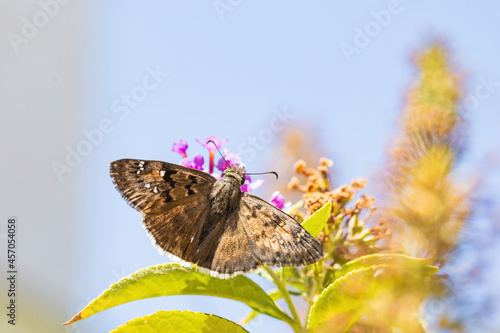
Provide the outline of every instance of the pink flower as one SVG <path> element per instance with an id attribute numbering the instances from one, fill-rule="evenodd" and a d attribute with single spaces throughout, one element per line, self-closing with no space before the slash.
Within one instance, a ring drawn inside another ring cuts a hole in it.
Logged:
<path id="1" fill-rule="evenodd" d="M 218 137 L 214 135 L 211 135 L 206 138 L 204 142 L 201 141 L 197 139 L 195 140 L 210 151 L 212 153 L 216 151 L 218 147 L 220 149 L 227 143 L 228 139 L 222 140 Z M 211 140 L 214 141 L 215 145 L 211 142 L 207 142 Z"/>
<path id="2" fill-rule="evenodd" d="M 277 207 L 277 208 L 281 209 L 285 208 L 286 205 L 287 207 L 287 204 L 285 204 L 285 199 L 283 195 L 278 191 L 277 191 L 275 192 L 274 192 L 271 198 L 270 203 Z"/>
<path id="3" fill-rule="evenodd" d="M 251 178 L 249 175 L 245 175 L 245 182 L 240 188 L 242 192 L 248 192 L 252 191 L 256 189 L 262 185 L 263 181 L 264 180 L 260 179 L 254 182 L 251 182 Z"/>
<path id="4" fill-rule="evenodd" d="M 209 151 L 209 165 L 208 170 L 203 168 L 204 163 L 204 159 L 201 154 L 195 155 L 193 158 L 187 157 L 186 151 L 188 147 L 187 141 L 182 139 L 173 144 L 172 151 L 179 153 L 184 158 L 180 161 L 179 165 L 203 171 L 208 173 L 215 177 L 218 181 L 222 178 L 222 174 L 218 173 L 214 173 L 214 156 L 217 149 L 222 147 L 227 143 L 228 139 L 222 140 L 215 135 L 211 135 L 206 138 L 204 143 L 197 139 L 195 140 Z M 220 158 L 216 166 L 220 171 L 224 171 L 229 165 L 243 165 L 241 157 L 239 154 L 230 153 L 227 149 L 223 149 L 223 155 L 226 161 Z M 262 179 L 252 182 L 250 175 L 245 175 L 245 182 L 241 187 L 241 191 L 248 192 L 255 190 L 263 183 Z M 209 142 L 208 141 L 211 140 L 215 143 Z"/>
<path id="5" fill-rule="evenodd" d="M 203 170 L 204 159 L 202 155 L 200 154 L 196 155 L 195 155 L 193 159 L 192 159 L 188 157 L 185 158 L 178 164 L 182 166 L 188 167 L 199 170 Z"/>
<path id="6" fill-rule="evenodd" d="M 209 150 L 209 173 L 212 174 L 214 169 L 214 154 L 218 147 L 219 149 L 226 144 L 228 140 L 226 140 L 228 139 L 222 140 L 218 137 L 214 135 L 211 135 L 206 138 L 204 143 L 197 139 L 196 140 L 196 141 Z M 211 140 L 214 142 L 207 142 Z"/>
<path id="7" fill-rule="evenodd" d="M 226 161 L 231 165 L 235 164 L 242 165 L 241 155 L 240 157 L 238 154 L 230 153 L 226 150 L 224 150 L 224 158 L 227 160 L 225 161 L 221 157 L 218 162 L 217 167 L 220 171 L 224 171 L 228 166 L 227 162 Z"/>
<path id="8" fill-rule="evenodd" d="M 186 151 L 188 147 L 187 141 L 182 139 L 177 142 L 174 142 L 172 149 L 173 152 L 177 152 L 178 153 L 184 158 L 188 157 L 187 156 Z"/>
<path id="9" fill-rule="evenodd" d="M 201 154 L 198 154 L 194 156 L 193 160 L 195 167 L 195 169 L 202 170 L 203 170 L 204 158 Z"/>

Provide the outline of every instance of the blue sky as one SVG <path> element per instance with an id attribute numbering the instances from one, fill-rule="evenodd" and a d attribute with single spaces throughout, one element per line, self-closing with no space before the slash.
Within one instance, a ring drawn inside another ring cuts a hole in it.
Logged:
<path id="1" fill-rule="evenodd" d="M 178 163 L 180 157 L 169 150 L 173 142 L 183 138 L 190 143 L 190 154 L 204 151 L 194 140 L 214 134 L 229 139 L 228 149 L 236 153 L 252 137 L 258 136 L 269 127 L 278 110 L 289 112 L 290 127 L 304 124 L 313 129 L 325 154 L 335 160 L 335 182 L 340 185 L 358 177 L 372 178 L 385 164 L 388 147 L 397 135 L 398 118 L 404 106 L 405 95 L 417 75 L 410 58 L 436 38 L 443 41 L 450 52 L 453 65 L 464 78 L 465 98 L 473 98 L 477 87 L 490 80 L 489 91 L 467 115 L 469 139 L 456 173 L 463 179 L 482 177 L 481 192 L 498 198 L 500 183 L 498 164 L 499 123 L 500 77 L 499 3 L 463 1 L 366 1 L 362 2 L 290 1 L 223 1 L 229 9 L 221 14 L 214 6 L 215 2 L 181 1 L 91 1 L 84 5 L 68 4 L 43 31 L 16 55 L 4 44 L 8 61 L 32 64 L 19 69 L 38 82 L 44 59 L 65 57 L 80 78 L 69 94 L 77 94 L 78 104 L 53 107 L 62 114 L 72 109 L 78 111 L 70 121 L 54 115 L 45 135 L 52 137 L 64 133 L 66 139 L 54 139 L 45 157 L 40 155 L 48 186 L 69 198 L 67 215 L 73 217 L 56 223 L 70 224 L 65 247 L 55 251 L 68 263 L 64 297 L 55 301 L 70 316 L 114 281 L 141 268 L 168 261 L 158 254 L 141 226 L 139 213 L 127 206 L 113 186 L 108 174 L 109 161 L 124 158 L 153 159 Z M 247 307 L 229 300 L 191 296 L 148 300 L 120 306 L 78 324 L 84 333 L 109 330 L 129 320 L 159 310 L 182 309 L 212 313 L 238 321 L 246 315 Z M 67 146 L 75 150 L 85 137 L 82 131 L 91 132 L 101 126 L 107 129 L 102 138 L 70 173 L 65 174 L 62 188 L 50 167 L 50 161 L 64 161 Z M 272 139 L 249 160 L 244 161 L 250 171 L 268 170 L 279 140 Z M 265 332 L 283 327 L 277 320 L 262 316 L 249 330 L 253 332 Z M 496 229 L 486 223 L 468 230 L 489 241 Z M 141 97 L 127 112 L 123 96 L 132 94 Z M 65 43 L 49 45 L 46 39 L 67 32 Z M 15 19 L 36 10 L 36 3 L 15 12 Z M 348 44 L 358 49 L 348 58 L 341 48 Z M 1 128 L 21 140 L 22 126 L 14 132 L 5 125 Z M 9 84 L 5 81 L 6 92 L 22 88 L 24 83 Z M 49 216 L 57 211 L 54 205 L 39 208 Z M 269 198 L 273 188 L 267 187 L 256 194 Z M 360 45 L 358 31 L 368 31 L 369 36 Z M 7 157 L 14 157 L 18 150 L 9 144 Z M 487 287 L 495 281 L 492 276 L 480 281 Z M 483 254 L 493 257 L 494 250 L 489 246 Z M 41 276 L 51 281 L 48 266 Z M 499 272 L 499 261 L 492 263 L 493 272 Z M 27 262 L 37 262 L 35 255 L 27 255 Z M 146 78 L 157 71 L 157 81 Z M 20 24 L 2 27 L 6 32 Z M 141 89 L 146 79 L 150 89 Z M 35 106 L 29 118 L 38 114 Z M 20 194 L 9 200 L 21 200 Z"/>

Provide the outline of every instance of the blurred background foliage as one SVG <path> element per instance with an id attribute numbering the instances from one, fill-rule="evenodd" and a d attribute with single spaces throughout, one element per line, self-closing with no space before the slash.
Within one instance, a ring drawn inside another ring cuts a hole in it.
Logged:
<path id="1" fill-rule="evenodd" d="M 342 264 L 363 254 L 374 253 L 401 253 L 422 258 L 428 258 L 444 272 L 453 272 L 456 261 L 462 258 L 460 250 L 471 245 L 464 232 L 470 230 L 474 207 L 478 204 L 477 196 L 478 178 L 455 171 L 467 143 L 467 123 L 461 103 L 464 97 L 462 77 L 459 69 L 454 67 L 447 49 L 442 43 L 437 42 L 416 52 L 412 60 L 416 70 L 414 82 L 409 88 L 399 120 L 400 132 L 388 148 L 386 167 L 378 173 L 381 179 L 375 179 L 376 199 L 364 194 L 349 209 L 345 206 L 365 184 L 365 180 L 356 181 L 349 186 L 342 186 L 334 190 L 335 196 L 322 192 L 321 185 L 312 185 L 324 176 L 324 159 L 318 170 L 306 169 L 305 165 L 314 164 L 323 154 L 321 145 L 315 144 L 314 132 L 306 127 L 289 129 L 282 135 L 280 147 L 285 147 L 277 162 L 285 165 L 301 159 L 295 166 L 295 172 L 307 178 L 307 184 L 299 186 L 299 181 L 291 173 L 286 175 L 292 179 L 288 186 L 288 193 L 284 187 L 279 188 L 287 197 L 297 199 L 297 190 L 304 192 L 302 198 L 305 207 L 312 208 L 311 213 L 328 200 L 342 204 L 340 211 L 345 215 L 353 214 L 362 227 L 366 222 L 370 227 L 370 237 L 375 241 L 358 249 L 349 236 L 340 237 L 346 243 L 336 247 L 336 262 Z M 479 282 L 481 268 L 458 272 L 464 276 L 440 275 L 418 294 L 408 294 L 405 301 L 414 305 L 412 311 L 419 307 L 420 319 L 429 331 L 455 332 L 472 330 L 473 321 L 466 311 L 473 301 L 475 308 L 487 311 L 491 303 L 486 296 L 482 301 L 458 298 L 456 288 L 460 288 L 460 293 L 467 292 L 457 282 L 466 279 L 471 283 Z M 391 332 L 390 328 L 381 321 L 381 316 L 365 315 L 351 330 L 355 332 Z M 401 311 L 402 307 L 387 308 L 386 313 L 408 315 L 412 313 Z M 329 175 L 333 186 L 335 177 L 330 171 Z M 426 318 L 430 313 L 431 317 L 439 313 L 437 318 Z"/>
<path id="2" fill-rule="evenodd" d="M 417 256 L 431 257 L 439 264 L 445 263 L 460 241 L 460 233 L 470 216 L 471 202 L 470 194 L 471 185 L 453 175 L 454 168 L 461 151 L 461 146 L 466 138 L 464 127 L 458 106 L 458 101 L 461 93 L 459 76 L 452 72 L 448 63 L 447 55 L 442 45 L 435 45 L 417 55 L 415 63 L 420 72 L 417 81 L 408 94 L 407 103 L 401 117 L 402 134 L 391 149 L 386 181 L 388 195 L 384 204 L 384 213 L 397 236 L 392 239 L 405 253 Z"/>

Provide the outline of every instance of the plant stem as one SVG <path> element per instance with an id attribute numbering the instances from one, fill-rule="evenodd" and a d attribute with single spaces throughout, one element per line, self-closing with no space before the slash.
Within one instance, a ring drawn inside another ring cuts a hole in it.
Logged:
<path id="1" fill-rule="evenodd" d="M 278 288 L 281 292 L 293 317 L 295 326 L 292 326 L 295 332 L 299 333 L 300 332 L 304 332 L 304 329 L 301 323 L 300 317 L 299 317 L 294 305 L 288 292 L 286 288 L 286 282 L 281 280 L 269 266 L 262 267 L 267 271 L 272 278 L 274 283 Z"/>
<path id="2" fill-rule="evenodd" d="M 322 288 L 322 279 L 320 275 L 320 271 L 323 271 L 323 261 L 321 260 L 315 264 L 314 267 L 315 274 L 314 275 L 313 285 L 307 296 L 307 300 L 308 304 L 307 308 L 306 317 L 307 318 L 309 317 L 310 311 L 314 302 L 318 289 Z M 318 266 L 322 266 L 319 269 L 318 271 Z"/>

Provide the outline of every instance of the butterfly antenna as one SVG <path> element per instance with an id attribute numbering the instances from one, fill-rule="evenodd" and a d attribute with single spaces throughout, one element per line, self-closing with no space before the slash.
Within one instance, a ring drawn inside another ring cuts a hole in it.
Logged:
<path id="1" fill-rule="evenodd" d="M 215 147 L 221 156 L 224 161 L 225 161 L 228 166 L 230 166 L 230 165 L 221 152 L 214 141 L 213 140 L 209 140 L 208 139 L 207 144 L 210 143 L 212 143 Z"/>
<path id="2" fill-rule="evenodd" d="M 214 141 L 212 140 L 208 140 L 207 143 L 212 143 L 215 147 L 221 156 L 224 161 L 225 161 L 228 166 L 230 166 L 230 165 L 221 152 Z M 269 174 L 273 174 L 277 177 L 275 178 L 278 179 L 278 173 L 274 171 L 269 171 L 271 172 L 252 173 L 244 173 L 247 175 L 258 175 Z"/>
<path id="3" fill-rule="evenodd" d="M 278 173 L 274 171 L 270 171 L 270 172 L 252 173 L 246 173 L 246 175 L 257 175 L 270 174 L 274 174 L 276 177 L 276 181 L 278 178 Z"/>

